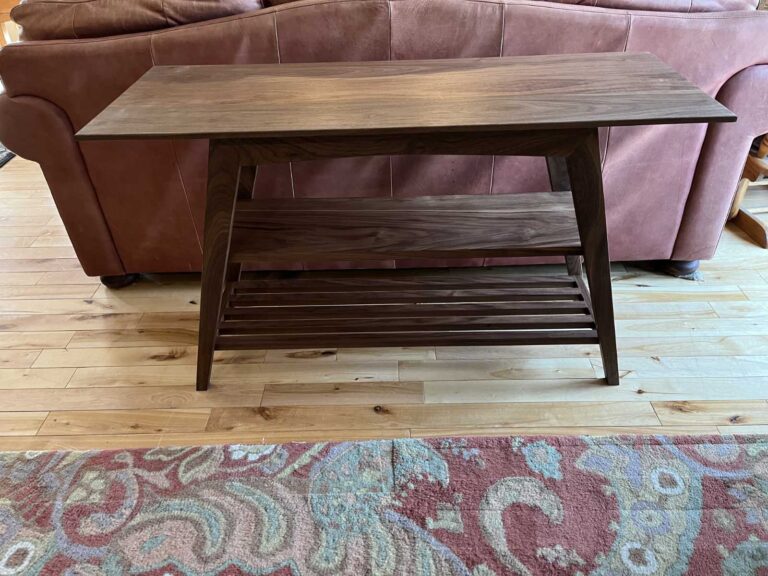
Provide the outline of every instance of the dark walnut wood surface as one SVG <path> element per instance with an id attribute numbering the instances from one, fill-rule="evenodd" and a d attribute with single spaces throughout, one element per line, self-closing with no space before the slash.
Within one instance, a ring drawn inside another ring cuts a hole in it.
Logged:
<path id="1" fill-rule="evenodd" d="M 591 54 L 420 61 L 259 65 L 165 66 L 153 68 L 76 135 L 78 139 L 271 137 L 368 134 L 586 128 L 622 125 L 734 121 L 735 115 L 652 55 L 636 53 Z"/>

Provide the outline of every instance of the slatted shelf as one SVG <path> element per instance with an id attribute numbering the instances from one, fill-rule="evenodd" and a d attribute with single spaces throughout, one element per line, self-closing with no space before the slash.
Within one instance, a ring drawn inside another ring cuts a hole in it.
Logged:
<path id="1" fill-rule="evenodd" d="M 510 257 L 548 254 L 575 255 L 582 254 L 571 193 L 548 193 L 500 195 L 496 196 L 476 195 L 400 198 L 311 199 L 239 201 L 235 212 L 230 253 L 232 262 L 273 261 L 325 262 L 343 260 L 426 258 Z"/>
<path id="2" fill-rule="evenodd" d="M 415 345 L 596 344 L 598 340 L 588 292 L 580 278 L 565 276 L 525 276 L 508 269 L 478 268 L 474 269 L 307 272 L 266 273 L 228 284 L 216 344 L 217 349 L 241 349 L 312 348 L 320 341 L 327 347 L 410 346 Z"/>

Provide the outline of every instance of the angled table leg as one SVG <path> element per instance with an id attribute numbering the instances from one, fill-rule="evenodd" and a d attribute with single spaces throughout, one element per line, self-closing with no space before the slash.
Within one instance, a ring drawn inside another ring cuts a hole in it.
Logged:
<path id="1" fill-rule="evenodd" d="M 546 158 L 551 188 L 553 192 L 564 192 L 571 191 L 571 187 L 566 158 L 561 156 L 549 156 Z M 568 255 L 565 257 L 568 275 L 576 277 L 581 277 L 583 273 L 582 262 L 582 256 Z"/>
<path id="2" fill-rule="evenodd" d="M 202 278 L 198 357 L 197 362 L 197 390 L 207 390 L 210 380 L 215 344 L 221 317 L 221 309 L 228 267 L 229 251 L 233 218 L 238 189 L 240 166 L 239 154 L 235 148 L 211 141 L 209 153 L 208 182 L 204 237 L 204 257 Z M 230 270 L 230 273 L 239 273 L 239 270 Z"/>
<path id="3" fill-rule="evenodd" d="M 605 375 L 608 385 L 619 385 L 619 374 L 614 319 L 610 267 L 600 153 L 597 130 L 589 134 L 566 160 L 570 180 L 578 226 L 584 255 L 586 273 L 588 278 L 594 316 L 597 327 Z"/>

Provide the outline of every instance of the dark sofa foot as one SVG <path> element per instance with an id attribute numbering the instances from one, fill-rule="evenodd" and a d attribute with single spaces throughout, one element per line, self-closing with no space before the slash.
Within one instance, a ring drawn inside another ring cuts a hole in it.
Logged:
<path id="1" fill-rule="evenodd" d="M 693 279 L 699 269 L 700 261 L 696 260 L 686 261 L 671 260 L 669 261 L 665 261 L 662 266 L 664 272 L 675 277 L 687 279 Z"/>
<path id="2" fill-rule="evenodd" d="M 120 289 L 131 285 L 139 279 L 140 274 L 124 274 L 126 275 L 103 276 L 100 277 L 101 283 L 108 288 L 113 289 Z"/>

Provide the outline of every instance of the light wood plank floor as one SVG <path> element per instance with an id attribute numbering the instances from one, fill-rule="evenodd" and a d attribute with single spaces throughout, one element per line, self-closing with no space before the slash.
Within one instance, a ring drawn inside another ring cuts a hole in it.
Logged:
<path id="1" fill-rule="evenodd" d="M 725 232 L 717 259 L 702 265 L 702 282 L 679 280 L 619 264 L 613 271 L 623 385 L 614 389 L 602 385 L 598 347 L 446 348 L 230 352 L 217 355 L 213 386 L 206 394 L 193 391 L 199 281 L 195 277 L 156 276 L 122 291 L 111 292 L 81 272 L 38 166 L 16 158 L 0 171 L 0 450 L 110 448 L 236 442 L 268 442 L 461 434 L 768 433 L 768 253 L 754 246 L 734 229 Z"/>

